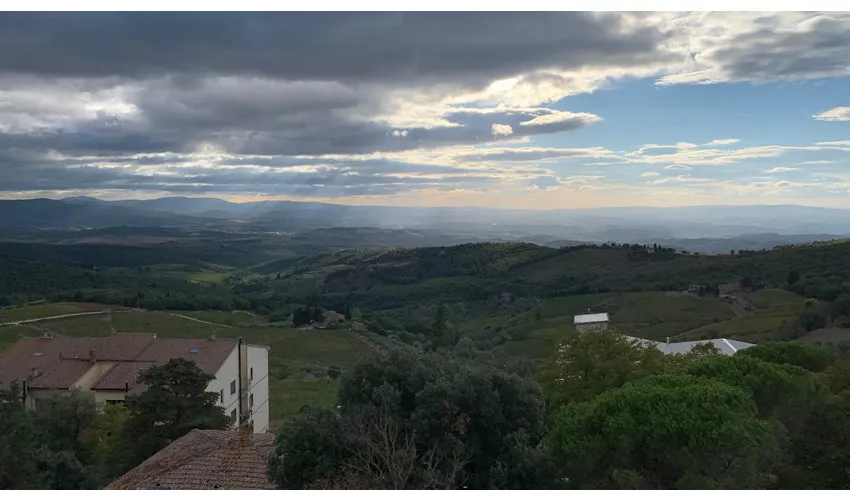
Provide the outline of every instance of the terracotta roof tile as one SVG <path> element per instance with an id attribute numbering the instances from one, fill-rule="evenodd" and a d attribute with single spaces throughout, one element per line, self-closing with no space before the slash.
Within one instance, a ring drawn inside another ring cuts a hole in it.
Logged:
<path id="1" fill-rule="evenodd" d="M 195 490 L 208 489 L 232 489 L 239 490 L 262 489 L 274 489 L 274 484 L 270 482 L 267 472 L 267 461 L 274 448 L 274 434 L 251 434 L 243 431 L 193 430 L 151 457 L 106 487 L 110 490 L 155 489 Z"/>
<path id="2" fill-rule="evenodd" d="M 61 358 L 67 358 L 88 359 L 88 355 L 91 349 L 95 347 L 99 339 L 63 338 L 25 338 L 19 340 L 0 353 L 0 383 L 5 388 L 13 381 L 22 381 L 31 375 L 33 367 L 41 374 L 47 373 L 60 364 Z"/>
<path id="3" fill-rule="evenodd" d="M 99 380 L 92 385 L 91 390 L 97 391 L 100 390 L 125 390 L 135 385 L 139 373 L 155 364 L 151 362 L 120 362 L 114 366 Z"/>
<path id="4" fill-rule="evenodd" d="M 40 375 L 27 385 L 34 389 L 68 389 L 94 365 L 92 362 L 83 360 L 69 359 L 64 359 L 47 368 L 47 372 Z"/>
<path id="5" fill-rule="evenodd" d="M 239 342 L 235 339 L 184 339 L 173 338 L 169 339 L 158 339 L 136 357 L 136 361 L 148 361 L 163 365 L 173 358 L 183 358 L 195 361 L 199 368 L 208 373 L 214 373 L 224 362 Z"/>

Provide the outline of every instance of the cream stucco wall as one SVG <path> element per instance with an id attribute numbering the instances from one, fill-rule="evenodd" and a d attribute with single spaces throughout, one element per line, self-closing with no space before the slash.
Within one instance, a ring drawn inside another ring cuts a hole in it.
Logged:
<path id="1" fill-rule="evenodd" d="M 113 362 L 96 362 L 88 371 L 73 384 L 72 389 L 88 390 L 110 369 L 117 363 Z"/>
<path id="2" fill-rule="evenodd" d="M 253 405 L 250 407 L 254 433 L 263 433 L 268 431 L 270 415 L 269 406 L 269 389 L 268 346 L 243 345 L 247 354 L 246 375 L 248 394 L 247 402 L 253 400 Z M 246 403 L 246 410 L 248 409 L 249 403 Z"/>
<path id="3" fill-rule="evenodd" d="M 235 346 L 215 375 L 215 379 L 208 384 L 207 391 L 219 394 L 223 394 L 224 400 L 219 400 L 218 404 L 224 408 L 224 412 L 227 417 L 231 416 L 233 410 L 236 410 L 238 415 L 239 385 L 239 351 L 238 346 Z M 230 386 L 232 381 L 236 381 L 236 390 L 232 395 L 230 392 Z"/>
<path id="4" fill-rule="evenodd" d="M 579 332 L 584 332 L 592 330 L 607 330 L 608 326 L 608 322 L 599 322 L 595 323 L 587 323 L 575 325 L 576 330 Z"/>
<path id="5" fill-rule="evenodd" d="M 110 401 L 123 401 L 126 397 L 126 393 L 123 391 L 94 391 L 95 396 L 95 400 L 97 404 L 104 403 Z"/>

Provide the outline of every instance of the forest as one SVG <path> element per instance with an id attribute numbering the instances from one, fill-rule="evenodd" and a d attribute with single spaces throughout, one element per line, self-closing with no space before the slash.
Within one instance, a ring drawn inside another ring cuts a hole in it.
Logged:
<path id="1" fill-rule="evenodd" d="M 537 367 L 517 359 L 507 363 L 491 361 L 462 346 L 451 348 L 436 344 L 421 351 L 398 345 L 360 363 L 343 375 L 334 408 L 305 407 L 279 431 L 268 469 L 269 478 L 281 489 L 845 489 L 850 487 L 850 354 L 798 342 L 776 342 L 724 356 L 707 346 L 685 355 L 668 355 L 609 330 L 587 332 L 561 338 L 560 349 Z M 7 431 L 0 435 L 0 488 L 99 489 L 192 428 L 222 429 L 230 425 L 221 408 L 214 405 L 216 394 L 203 392 L 209 378 L 188 361 L 174 360 L 141 375 L 152 390 L 129 398 L 126 405 L 109 405 L 100 412 L 84 394 L 56 396 L 34 410 L 25 409 L 14 389 L 0 391 L 0 415 Z"/>

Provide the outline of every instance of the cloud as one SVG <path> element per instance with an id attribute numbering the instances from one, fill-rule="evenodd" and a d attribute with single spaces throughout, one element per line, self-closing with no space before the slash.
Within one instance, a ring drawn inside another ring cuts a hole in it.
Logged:
<path id="1" fill-rule="evenodd" d="M 734 165 L 798 152 L 850 152 L 850 140 L 799 146 L 768 145 L 733 149 L 736 139 L 718 139 L 702 145 L 682 141 L 671 145 L 647 144 L 634 151 L 616 153 L 604 147 L 537 147 L 532 141 L 547 135 L 546 145 L 558 145 L 560 136 L 588 128 L 604 120 L 592 109 L 568 110 L 558 101 L 569 95 L 595 92 L 631 78 L 652 78 L 662 85 L 741 81 L 790 81 L 850 74 L 850 15 L 838 13 L 390 13 L 11 13 L 0 18 L 0 191 L 80 189 L 250 193 L 263 192 L 292 195 L 320 192 L 326 197 L 361 196 L 487 188 L 523 189 L 531 183 L 546 191 L 589 180 L 585 176 L 638 163 L 680 171 L 695 165 Z M 843 107 L 815 115 L 827 120 Z M 593 179 L 593 188 L 602 189 L 606 179 Z"/>
<path id="2" fill-rule="evenodd" d="M 728 145 L 730 145 L 735 144 L 741 141 L 739 140 L 741 139 L 731 138 L 729 139 L 721 139 L 713 140 L 710 142 L 705 145 L 711 146 Z"/>
<path id="3" fill-rule="evenodd" d="M 460 162 L 484 162 L 489 161 L 510 162 L 549 161 L 570 158 L 617 158 L 612 151 L 601 147 L 589 148 L 552 148 L 530 147 L 521 147 L 519 148 L 479 148 L 471 152 L 464 152 L 454 158 Z"/>
<path id="4" fill-rule="evenodd" d="M 826 164 L 830 164 L 834 163 L 834 161 L 820 160 L 816 161 L 811 161 L 801 162 L 800 165 L 815 165 Z"/>
<path id="5" fill-rule="evenodd" d="M 687 55 L 682 65 L 658 80 L 659 85 L 688 84 L 712 84 L 724 82 L 751 82 L 792 81 L 849 75 L 850 71 L 850 55 L 846 49 L 850 42 L 850 14 L 839 12 L 816 13 L 810 12 L 738 13 L 703 12 L 668 17 L 667 21 L 675 33 L 672 45 Z"/>
<path id="6" fill-rule="evenodd" d="M 824 121 L 850 121 L 850 107 L 837 107 L 829 110 L 812 116 L 817 120 Z"/>
<path id="7" fill-rule="evenodd" d="M 443 82 L 482 84 L 544 68 L 577 69 L 586 67 L 627 65 L 636 60 L 665 60 L 658 52 L 665 35 L 657 29 L 640 26 L 621 15 L 600 13 L 436 13 L 319 13 L 297 12 L 253 13 L 108 13 L 13 13 L 0 19 L 0 67 L 4 72 L 49 77 L 108 77 L 145 78 L 161 74 L 262 76 L 293 81 L 335 81 L 343 83 L 401 81 L 427 85 Z M 103 40 L 113 40 L 120 33 L 120 51 Z"/>
<path id="8" fill-rule="evenodd" d="M 850 152 L 850 141 L 835 141 L 833 142 L 820 142 L 810 146 L 790 146 L 772 145 L 758 146 L 736 149 L 720 149 L 699 147 L 684 149 L 679 149 L 673 146 L 664 146 L 648 145 L 623 155 L 624 160 L 631 163 L 667 164 L 686 165 L 729 165 L 748 160 L 779 157 L 791 152 L 806 152 L 825 151 Z M 649 152 L 662 148 L 673 150 L 669 153 L 651 154 Z"/>
<path id="9" fill-rule="evenodd" d="M 658 172 L 650 171 L 646 171 L 648 172 L 644 172 L 639 176 L 643 178 L 650 177 L 656 177 L 660 175 Z"/>
<path id="10" fill-rule="evenodd" d="M 799 170 L 798 168 L 792 167 L 776 167 L 769 170 L 765 171 L 765 173 L 777 173 L 795 171 Z"/>
<path id="11" fill-rule="evenodd" d="M 503 124 L 498 124 L 494 123 L 491 128 L 492 132 L 492 135 L 497 136 L 509 136 L 513 134 L 513 130 L 511 126 Z"/>

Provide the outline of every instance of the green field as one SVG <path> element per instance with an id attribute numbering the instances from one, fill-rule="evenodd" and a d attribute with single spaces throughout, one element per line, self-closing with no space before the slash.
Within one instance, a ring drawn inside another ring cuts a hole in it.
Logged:
<path id="1" fill-rule="evenodd" d="M 779 289 L 763 289 L 746 296 L 753 307 L 752 313 L 746 316 L 738 317 L 686 331 L 674 338 L 678 340 L 703 340 L 711 338 L 730 338 L 750 342 L 755 342 L 771 339 L 785 320 L 794 319 L 803 310 L 806 299 L 790 292 Z"/>
<path id="2" fill-rule="evenodd" d="M 804 336 L 800 340 L 808 342 L 834 343 L 838 343 L 850 341 L 850 328 L 835 328 L 831 327 L 813 331 Z"/>
<path id="3" fill-rule="evenodd" d="M 201 266 L 197 265 L 175 264 L 158 264 L 150 267 L 157 276 L 183 280 L 195 283 L 202 283 L 221 284 L 225 282 L 229 275 L 231 269 L 223 266 L 212 264 Z"/>
<path id="4" fill-rule="evenodd" d="M 243 311 L 173 311 L 176 313 L 195 318 L 212 323 L 216 323 L 230 326 L 255 325 L 261 325 L 269 323 L 266 318 Z"/>
<path id="5" fill-rule="evenodd" d="M 678 341 L 693 340 L 703 340 L 715 338 L 729 338 L 749 342 L 755 342 L 768 339 L 778 330 L 785 318 L 768 316 L 752 315 L 715 323 L 685 332 L 673 338 Z"/>
<path id="6" fill-rule="evenodd" d="M 104 309 L 108 306 L 98 306 L 90 304 L 66 303 L 45 303 L 41 304 L 20 307 L 0 309 L 0 324 L 33 319 L 98 310 L 99 309 Z"/>
<path id="7" fill-rule="evenodd" d="M 611 326 L 626 335 L 662 341 L 667 337 L 682 341 L 724 337 L 753 342 L 769 339 L 775 334 L 784 320 L 795 317 L 802 309 L 806 299 L 783 290 L 761 290 L 748 296 L 755 309 L 749 316 L 736 317 L 729 305 L 713 298 L 693 296 L 675 292 L 645 292 L 614 294 L 580 295 L 547 299 L 543 304 L 511 321 L 504 317 L 479 318 L 462 323 L 459 327 L 470 328 L 488 325 L 492 328 L 503 327 L 512 338 L 500 347 L 508 354 L 540 359 L 550 354 L 559 335 L 574 333 L 572 315 L 586 313 L 589 308 L 595 311 L 607 311 L 611 318 Z M 850 336 L 843 332 L 827 332 L 820 335 L 831 338 Z"/>
<path id="8" fill-rule="evenodd" d="M 274 421 L 284 420 L 296 414 L 303 406 L 330 407 L 335 403 L 339 386 L 339 380 L 326 379 L 306 380 L 286 379 L 284 380 L 271 380 L 269 384 L 271 412 L 270 418 Z"/>
<path id="9" fill-rule="evenodd" d="M 774 316 L 791 316 L 799 313 L 803 309 L 807 299 L 785 290 L 777 289 L 763 289 L 750 294 L 746 297 L 756 309 L 756 313 L 765 316 L 769 315 Z"/>

